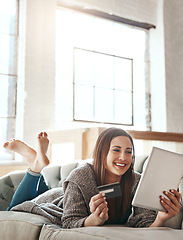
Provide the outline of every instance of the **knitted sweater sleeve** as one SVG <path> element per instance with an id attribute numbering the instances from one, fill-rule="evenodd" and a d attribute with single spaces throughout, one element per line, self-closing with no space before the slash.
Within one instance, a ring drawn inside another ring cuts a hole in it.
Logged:
<path id="1" fill-rule="evenodd" d="M 131 225 L 129 226 L 139 228 L 142 227 L 148 227 L 155 221 L 157 214 L 157 212 L 152 210 L 147 209 L 133 206 L 132 209 L 132 213 L 130 217 L 129 216 L 128 225 Z M 137 186 L 139 182 L 141 175 L 136 173 L 135 176 L 135 182 L 132 194 L 134 197 L 135 192 L 137 188 Z"/>
<path id="2" fill-rule="evenodd" d="M 97 194 L 98 192 L 93 170 L 89 164 L 87 164 L 83 166 L 76 169 L 72 171 L 66 180 L 63 185 L 64 194 L 63 205 L 63 209 L 62 224 L 63 228 L 76 228 L 83 227 L 85 219 L 90 215 L 90 211 L 89 204 L 91 197 Z"/>
<path id="3" fill-rule="evenodd" d="M 157 213 L 155 211 L 146 209 L 145 208 L 133 207 L 133 211 L 132 215 L 129 219 L 128 223 L 131 227 L 140 228 L 145 227 L 149 227 L 155 220 Z"/>
<path id="4" fill-rule="evenodd" d="M 80 190 L 76 184 L 70 181 L 69 181 L 65 190 L 63 205 L 64 210 L 62 218 L 62 227 L 65 228 L 76 228 L 83 227 L 84 222 L 86 218 L 87 218 L 89 214 L 82 194 Z"/>

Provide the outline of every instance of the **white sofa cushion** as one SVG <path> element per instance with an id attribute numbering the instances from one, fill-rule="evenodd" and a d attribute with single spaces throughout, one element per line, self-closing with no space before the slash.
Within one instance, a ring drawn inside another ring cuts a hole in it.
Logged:
<path id="1" fill-rule="evenodd" d="M 110 225 L 94 227 L 90 227 L 70 229 L 62 229 L 47 225 L 44 225 L 41 232 L 40 236 L 40 240 L 58 240 L 62 239 L 67 240 L 82 240 L 80 239 L 89 240 L 130 240 L 160 240 L 164 239 L 169 240 L 175 239 L 178 240 L 182 240 L 183 236 L 183 231 L 181 230 L 176 230 L 168 228 L 133 228 L 122 226 L 116 226 Z"/>
<path id="2" fill-rule="evenodd" d="M 50 222 L 48 219 L 38 215 L 21 212 L 5 211 L 1 211 L 0 214 L 0 239 L 3 240 L 37 240 L 39 239 L 39 235 L 42 227 L 45 223 L 49 224 Z"/>

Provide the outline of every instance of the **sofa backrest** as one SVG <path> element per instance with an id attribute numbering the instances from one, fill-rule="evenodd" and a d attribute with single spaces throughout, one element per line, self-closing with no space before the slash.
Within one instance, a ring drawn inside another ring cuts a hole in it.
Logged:
<path id="1" fill-rule="evenodd" d="M 65 180 L 71 171 L 75 168 L 85 163 L 86 162 L 92 162 L 92 159 L 88 159 L 84 160 L 76 160 L 67 164 L 63 165 L 51 165 L 51 164 L 43 170 L 43 175 L 44 175 L 48 185 L 51 188 L 58 187 L 62 186 L 63 181 L 65 181 Z M 11 172 L 4 176 L 0 178 L 0 211 L 6 210 L 10 203 L 13 195 L 24 176 L 26 171 L 21 170 L 23 171 L 15 171 Z M 144 163 L 147 158 L 147 156 L 137 156 L 136 159 L 134 169 L 140 173 L 143 171 L 143 167 Z"/>

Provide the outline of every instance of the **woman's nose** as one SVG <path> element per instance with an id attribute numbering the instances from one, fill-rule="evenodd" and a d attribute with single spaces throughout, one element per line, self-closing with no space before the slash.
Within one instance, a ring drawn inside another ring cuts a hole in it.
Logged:
<path id="1" fill-rule="evenodd" d="M 123 154 L 121 154 L 119 158 L 119 160 L 124 161 L 125 159 Z"/>
<path id="2" fill-rule="evenodd" d="M 124 161 L 125 159 L 125 154 L 123 153 L 121 153 L 119 159 L 119 160 Z"/>

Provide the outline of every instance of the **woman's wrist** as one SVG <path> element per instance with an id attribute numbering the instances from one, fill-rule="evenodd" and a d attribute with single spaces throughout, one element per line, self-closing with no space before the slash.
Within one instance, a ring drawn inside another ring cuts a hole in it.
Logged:
<path id="1" fill-rule="evenodd" d="M 92 213 L 91 215 L 90 215 L 85 219 L 84 223 L 84 227 L 93 226 L 94 226 L 93 215 Z"/>
<path id="2" fill-rule="evenodd" d="M 166 225 L 166 220 L 161 220 L 163 219 L 159 218 L 158 214 L 155 220 L 150 226 L 151 227 L 165 227 Z"/>
<path id="3" fill-rule="evenodd" d="M 84 223 L 84 227 L 93 226 L 98 226 L 103 225 L 103 222 L 101 221 L 98 220 L 100 219 L 96 219 L 96 217 L 93 213 L 91 214 L 85 219 Z"/>

